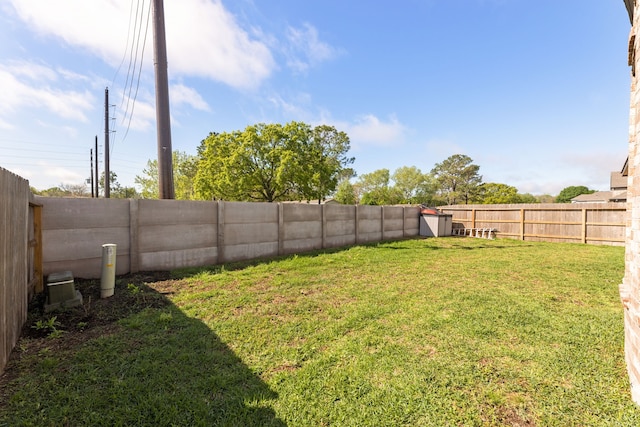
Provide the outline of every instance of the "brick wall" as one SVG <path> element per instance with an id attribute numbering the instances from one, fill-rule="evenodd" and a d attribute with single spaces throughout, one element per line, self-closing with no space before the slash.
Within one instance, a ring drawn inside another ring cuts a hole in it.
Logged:
<path id="1" fill-rule="evenodd" d="M 631 92 L 629 134 L 628 210 L 626 235 L 625 274 L 620 290 L 620 294 L 624 307 L 625 337 L 625 352 L 631 387 L 632 399 L 640 405 L 640 148 L 640 117 L 638 113 L 640 106 L 640 86 L 638 80 L 640 76 L 640 54 L 638 47 L 640 43 L 640 9 L 634 0 L 633 5 L 634 10 L 629 41 L 629 62 L 631 66 Z"/>

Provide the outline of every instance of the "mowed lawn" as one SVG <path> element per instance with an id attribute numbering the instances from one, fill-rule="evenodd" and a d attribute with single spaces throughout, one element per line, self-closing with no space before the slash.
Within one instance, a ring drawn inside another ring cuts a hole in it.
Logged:
<path id="1" fill-rule="evenodd" d="M 93 426 L 625 426 L 640 426 L 640 409 L 631 402 L 623 349 L 623 310 L 617 290 L 624 274 L 624 248 L 450 237 L 399 241 L 252 263 L 172 272 L 171 279 L 151 281 L 140 275 L 117 280 L 116 299 L 85 303 L 83 321 L 60 315 L 44 337 L 23 337 L 0 385 L 0 426 L 28 425 Z M 31 317 L 32 329 L 43 330 L 47 319 Z M 121 313 L 121 321 L 106 322 L 109 313 Z"/>

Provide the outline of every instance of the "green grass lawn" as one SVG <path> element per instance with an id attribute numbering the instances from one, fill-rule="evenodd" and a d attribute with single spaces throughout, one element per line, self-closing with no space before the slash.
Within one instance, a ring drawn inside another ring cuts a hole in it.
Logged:
<path id="1" fill-rule="evenodd" d="M 618 247 L 457 238 L 436 238 L 385 243 L 248 264 L 234 264 L 203 269 L 175 271 L 163 281 L 140 275 L 119 279 L 114 300 L 96 300 L 96 282 L 80 282 L 86 306 L 74 313 L 62 313 L 49 325 L 36 308 L 30 318 L 29 333 L 21 340 L 0 384 L 0 426 L 28 425 L 111 426 L 524 426 L 640 426 L 640 409 L 631 402 L 623 350 L 623 309 L 617 292 L 624 273 L 624 248 Z"/>

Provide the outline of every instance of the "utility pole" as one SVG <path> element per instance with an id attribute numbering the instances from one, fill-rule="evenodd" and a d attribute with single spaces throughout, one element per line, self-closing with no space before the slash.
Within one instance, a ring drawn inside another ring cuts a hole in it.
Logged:
<path id="1" fill-rule="evenodd" d="M 94 198 L 95 198 L 94 189 L 94 176 L 93 157 L 93 149 L 90 149 L 90 164 L 91 172 L 90 177 L 91 193 L 91 197 Z"/>
<path id="2" fill-rule="evenodd" d="M 95 197 L 99 199 L 99 178 L 98 165 L 99 161 L 98 159 L 99 155 L 98 150 L 98 137 L 96 134 L 95 139 L 95 151 L 96 155 L 95 160 Z"/>
<path id="3" fill-rule="evenodd" d="M 109 153 L 109 101 L 108 103 L 109 97 L 108 86 L 105 90 L 105 154 L 105 162 L 104 195 L 105 198 L 110 198 L 110 176 Z"/>
<path id="4" fill-rule="evenodd" d="M 166 42 L 163 0 L 153 0 L 154 39 L 154 57 L 156 102 L 158 169 L 159 199 L 175 199 L 175 194 L 173 178 L 172 154 L 168 84 Z"/>

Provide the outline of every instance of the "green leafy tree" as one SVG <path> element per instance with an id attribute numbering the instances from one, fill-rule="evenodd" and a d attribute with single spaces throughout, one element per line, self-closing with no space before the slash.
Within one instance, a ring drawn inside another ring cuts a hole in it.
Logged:
<path id="1" fill-rule="evenodd" d="M 368 174 L 364 174 L 360 176 L 356 186 L 360 195 L 360 204 L 369 205 L 389 205 L 401 203 L 402 199 L 402 195 L 399 190 L 390 186 L 390 173 L 388 169 L 380 169 Z"/>
<path id="2" fill-rule="evenodd" d="M 423 174 L 420 169 L 414 166 L 409 167 L 405 166 L 397 169 L 392 176 L 395 190 L 400 194 L 402 198 L 401 203 L 415 204 L 420 203 L 430 204 L 435 196 L 436 186 L 436 182 L 433 176 L 429 174 Z"/>
<path id="3" fill-rule="evenodd" d="M 438 182 L 438 190 L 440 194 L 448 204 L 454 204 L 463 200 L 465 204 L 470 202 L 477 196 L 481 182 L 482 184 L 482 177 L 479 173 L 479 166 L 472 163 L 472 159 L 465 155 L 459 154 L 455 154 L 446 159 L 442 162 L 435 165 L 431 172 Z"/>
<path id="4" fill-rule="evenodd" d="M 342 176 L 354 174 L 353 169 L 345 167 L 354 162 L 354 158 L 346 155 L 350 147 L 349 139 L 346 133 L 338 131 L 333 126 L 321 125 L 311 129 L 311 139 L 308 145 L 301 145 L 298 159 L 301 175 L 295 179 L 302 199 L 323 201 L 327 196 L 335 191 Z"/>
<path id="5" fill-rule="evenodd" d="M 354 159 L 345 156 L 350 147 L 347 135 L 329 126 L 319 126 L 315 128 L 300 122 L 291 122 L 284 125 L 278 124 L 260 124 L 249 126 L 243 131 L 217 134 L 212 132 L 201 144 L 198 150 L 199 158 L 195 180 L 196 191 L 199 197 L 207 199 L 211 198 L 242 201 L 264 201 L 271 202 L 283 200 L 321 200 L 335 191 L 340 173 Z"/>
<path id="6" fill-rule="evenodd" d="M 482 204 L 508 204 L 519 203 L 520 200 L 518 196 L 517 190 L 515 187 L 500 183 L 482 183 L 479 188 L 479 196 Z"/>
<path id="7" fill-rule="evenodd" d="M 583 194 L 591 194 L 595 192 L 595 190 L 591 190 L 584 186 L 570 186 L 563 189 L 558 195 L 555 200 L 556 203 L 570 203 L 573 198 Z"/>
<path id="8" fill-rule="evenodd" d="M 554 203 L 555 201 L 555 197 L 548 194 L 544 194 L 537 197 L 539 203 Z"/>
<path id="9" fill-rule="evenodd" d="M 110 171 L 110 198 L 138 198 L 141 196 L 134 187 L 124 187 L 119 183 L 117 179 L 117 175 L 114 171 Z M 105 181 L 105 174 L 103 171 L 99 180 L 99 189 L 101 189 L 104 195 Z"/>
<path id="10" fill-rule="evenodd" d="M 518 197 L 518 202 L 516 203 L 530 203 L 528 204 L 536 203 L 540 203 L 540 200 L 535 196 L 529 193 L 520 194 L 519 192 Z"/>
<path id="11" fill-rule="evenodd" d="M 174 151 L 172 154 L 174 182 L 175 198 L 179 200 L 191 200 L 196 199 L 195 188 L 194 182 L 198 164 L 198 157 L 184 152 Z M 145 169 L 143 169 L 143 174 L 135 177 L 135 183 L 141 187 L 141 197 L 147 199 L 156 199 L 159 197 L 158 180 L 158 164 L 157 160 L 149 160 Z"/>
<path id="12" fill-rule="evenodd" d="M 353 184 L 348 180 L 343 180 L 338 184 L 336 192 L 333 199 L 339 203 L 351 205 L 357 203 L 357 198 L 355 188 Z"/>

